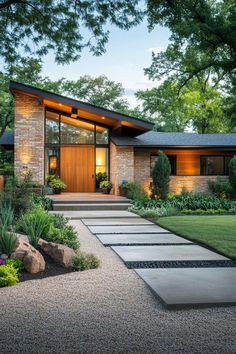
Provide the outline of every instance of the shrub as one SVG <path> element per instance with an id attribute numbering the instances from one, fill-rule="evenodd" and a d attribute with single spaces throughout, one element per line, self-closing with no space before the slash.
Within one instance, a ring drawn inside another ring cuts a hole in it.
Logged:
<path id="1" fill-rule="evenodd" d="M 169 190 L 169 183 L 171 170 L 171 166 L 167 156 L 164 153 L 160 151 L 159 150 L 158 155 L 153 168 L 151 174 L 153 181 L 153 194 L 159 198 L 166 200 Z"/>
<path id="2" fill-rule="evenodd" d="M 126 183 L 126 188 L 128 192 L 127 197 L 135 201 L 140 201 L 140 203 L 146 203 L 149 199 L 147 195 L 143 190 L 140 184 L 135 181 L 131 181 Z"/>
<path id="3" fill-rule="evenodd" d="M 6 260 L 6 265 L 14 267 L 17 271 L 18 274 L 20 275 L 20 274 L 23 270 L 24 269 L 24 265 L 23 261 L 15 257 L 11 258 L 10 258 Z"/>
<path id="4" fill-rule="evenodd" d="M 63 244 L 75 250 L 77 250 L 80 246 L 77 236 L 77 235 L 73 227 L 74 226 L 68 225 L 65 226 L 61 229 L 57 228 L 53 225 L 51 225 L 47 234 L 45 236 L 44 234 L 44 239 L 48 241 L 49 242 L 53 242 Z"/>
<path id="5" fill-rule="evenodd" d="M 225 178 L 220 176 L 217 176 L 216 180 L 209 180 L 208 183 L 209 188 L 212 193 L 220 197 L 229 198 L 232 196 L 232 191 L 233 193 L 232 187 L 228 179 Z"/>
<path id="6" fill-rule="evenodd" d="M 52 200 L 44 195 L 41 195 L 34 193 L 32 195 L 32 200 L 34 205 L 43 207 L 44 209 L 48 211 L 52 210 Z"/>
<path id="7" fill-rule="evenodd" d="M 32 192 L 31 183 L 26 179 L 21 180 L 15 177 L 9 177 L 6 182 L 4 189 L 0 196 L 0 206 L 2 207 L 7 205 L 13 209 L 14 215 L 16 217 L 17 217 L 23 213 L 32 206 L 31 199 Z"/>
<path id="8" fill-rule="evenodd" d="M 236 156 L 235 156 L 230 160 L 229 165 L 229 182 L 233 190 L 235 196 L 236 194 Z"/>
<path id="9" fill-rule="evenodd" d="M 75 257 L 74 256 L 72 262 L 73 270 L 76 271 L 82 271 L 90 269 L 94 269 L 99 267 L 100 263 L 99 259 L 93 254 L 88 254 L 79 252 Z"/>
<path id="10" fill-rule="evenodd" d="M 55 190 L 64 190 L 66 188 L 66 184 L 56 175 L 48 175 L 46 179 L 49 186 L 53 188 Z"/>
<path id="11" fill-rule="evenodd" d="M 15 268 L 11 265 L 2 265 L 4 266 L 0 266 L 0 287 L 9 286 L 11 286 L 17 284 L 19 281 L 18 272 L 16 268 Z"/>
<path id="12" fill-rule="evenodd" d="M 30 244 L 31 244 L 35 247 L 37 247 L 39 239 L 48 232 L 50 225 L 51 220 L 51 216 L 47 213 L 46 213 L 42 207 L 38 206 L 39 207 L 36 207 L 31 211 L 27 213 L 21 217 L 20 223 L 18 226 L 18 230 L 22 231 L 28 235 Z"/>
<path id="13" fill-rule="evenodd" d="M 0 249 L 1 253 L 7 254 L 9 256 L 13 251 L 15 247 L 17 238 L 15 234 L 14 233 L 9 231 L 9 230 L 12 226 L 14 215 L 13 211 L 9 206 L 5 206 L 1 209 L 0 218 Z"/>

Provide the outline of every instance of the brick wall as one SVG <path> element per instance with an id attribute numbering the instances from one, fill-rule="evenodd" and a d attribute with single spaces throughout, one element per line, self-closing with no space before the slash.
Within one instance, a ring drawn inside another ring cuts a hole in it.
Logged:
<path id="1" fill-rule="evenodd" d="M 112 181 L 113 185 L 113 193 L 117 195 L 119 194 L 119 187 L 120 183 L 124 180 L 133 181 L 134 179 L 134 151 L 133 147 L 118 147 L 112 143 L 110 145 L 110 180 Z"/>
<path id="2" fill-rule="evenodd" d="M 208 180 L 215 180 L 217 176 L 170 176 L 170 192 L 177 194 L 181 193 L 182 189 L 184 188 L 189 191 L 204 192 L 208 191 Z M 150 158 L 151 154 L 157 153 L 153 150 L 141 149 L 136 149 L 134 153 L 134 172 L 135 180 L 143 186 L 145 191 L 150 195 L 150 185 L 152 181 L 150 177 Z"/>
<path id="3" fill-rule="evenodd" d="M 15 155 L 15 171 L 16 175 L 21 176 L 24 169 L 27 168 L 32 170 L 33 180 L 43 185 L 44 181 L 44 108 L 42 103 L 36 98 L 21 94 L 22 93 L 15 93 L 14 97 L 15 103 L 15 133 L 14 137 Z"/>

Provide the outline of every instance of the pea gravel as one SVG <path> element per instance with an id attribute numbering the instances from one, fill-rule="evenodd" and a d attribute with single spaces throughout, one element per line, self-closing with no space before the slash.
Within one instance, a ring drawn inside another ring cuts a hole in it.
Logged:
<path id="1" fill-rule="evenodd" d="M 70 221 L 77 228 L 83 251 L 95 253 L 103 262 L 99 269 L 56 276 L 39 280 L 26 281 L 15 286 L 0 289 L 0 353 L 22 353 L 26 354 L 37 353 L 63 354 L 72 353 L 139 353 L 143 354 L 162 353 L 229 353 L 236 353 L 236 307 L 170 311 L 163 308 L 160 303 L 147 286 L 132 269 L 128 269 L 110 248 L 105 248 L 87 229 L 79 220 Z"/>

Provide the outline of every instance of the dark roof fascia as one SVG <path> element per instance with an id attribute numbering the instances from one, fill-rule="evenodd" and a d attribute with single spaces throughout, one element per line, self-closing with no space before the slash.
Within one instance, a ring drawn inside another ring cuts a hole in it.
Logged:
<path id="1" fill-rule="evenodd" d="M 44 99 L 49 99 L 60 102 L 73 107 L 89 110 L 94 113 L 103 115 L 107 115 L 111 118 L 122 120 L 135 124 L 141 127 L 145 130 L 152 130 L 153 124 L 137 118 L 125 115 L 125 114 L 113 111 L 87 103 L 54 93 L 44 90 L 28 85 L 24 84 L 11 80 L 9 85 L 11 93 L 15 90 L 31 94 L 38 97 Z"/>
<path id="2" fill-rule="evenodd" d="M 184 145 L 180 146 L 170 145 L 133 145 L 134 148 L 141 149 L 150 149 L 154 148 L 161 149 L 183 150 L 197 150 L 201 149 L 201 150 L 205 149 L 210 150 L 217 150 L 221 149 L 226 150 L 232 149 L 236 150 L 236 145 L 219 145 L 221 146 L 215 145 L 201 145 L 197 146 L 195 145 L 189 146 Z M 117 145 L 120 146 L 122 145 Z"/>

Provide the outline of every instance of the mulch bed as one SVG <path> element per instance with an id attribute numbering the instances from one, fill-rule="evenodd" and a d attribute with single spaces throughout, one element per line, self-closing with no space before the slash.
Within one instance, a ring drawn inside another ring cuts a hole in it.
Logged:
<path id="1" fill-rule="evenodd" d="M 23 271 L 20 280 L 22 282 L 30 280 L 41 279 L 54 276 L 65 274 L 72 272 L 72 269 L 68 269 L 61 266 L 55 263 L 50 256 L 46 255 L 40 248 L 40 250 L 38 249 L 43 256 L 46 264 L 45 267 L 45 271 L 39 273 L 33 274 Z"/>

